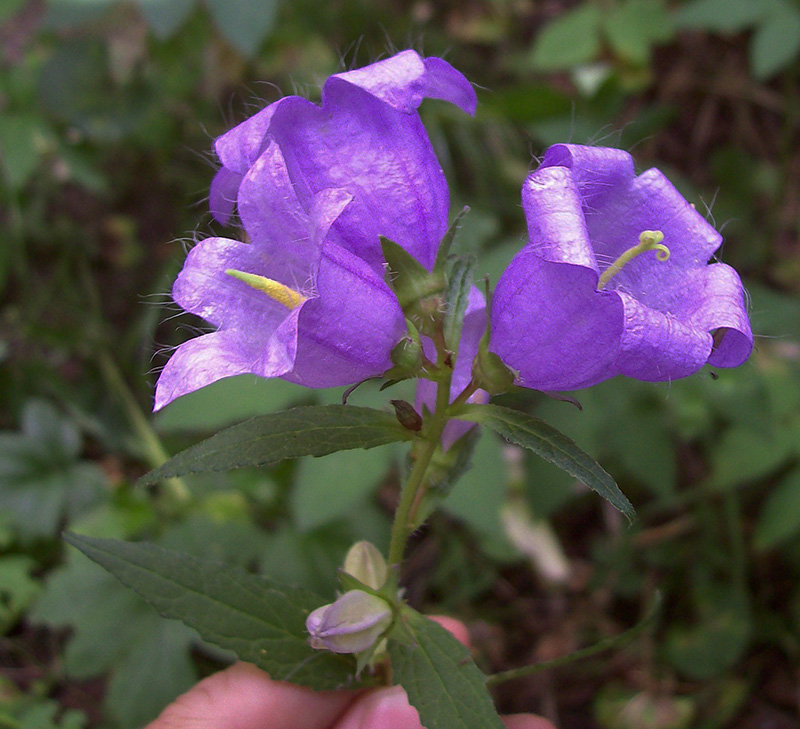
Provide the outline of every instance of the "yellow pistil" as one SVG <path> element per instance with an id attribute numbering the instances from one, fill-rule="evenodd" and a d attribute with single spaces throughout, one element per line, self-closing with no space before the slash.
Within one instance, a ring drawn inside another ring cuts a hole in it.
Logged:
<path id="1" fill-rule="evenodd" d="M 281 283 L 260 275 L 244 272 L 234 269 L 227 269 L 224 273 L 243 282 L 249 286 L 257 290 L 266 294 L 267 296 L 291 310 L 301 305 L 307 298 L 298 292 Z"/>
<path id="2" fill-rule="evenodd" d="M 656 258 L 660 261 L 667 261 L 670 256 L 670 249 L 661 242 L 664 238 L 663 232 L 658 230 L 645 230 L 640 235 L 638 244 L 630 248 L 620 255 L 599 277 L 598 290 L 604 289 L 610 279 L 615 275 L 630 261 L 642 253 L 652 250 L 656 251 Z"/>

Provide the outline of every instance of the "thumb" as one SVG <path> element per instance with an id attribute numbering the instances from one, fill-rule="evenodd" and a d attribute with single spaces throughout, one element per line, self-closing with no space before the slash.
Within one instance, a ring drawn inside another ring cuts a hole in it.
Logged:
<path id="1" fill-rule="evenodd" d="M 166 708 L 162 714 L 144 729 L 264 729 L 267 725 L 271 729 L 326 729 L 331 726 L 353 700 L 356 693 L 346 691 L 332 692 L 316 692 L 296 685 L 271 680 L 266 673 L 249 664 L 239 663 L 204 679 Z"/>

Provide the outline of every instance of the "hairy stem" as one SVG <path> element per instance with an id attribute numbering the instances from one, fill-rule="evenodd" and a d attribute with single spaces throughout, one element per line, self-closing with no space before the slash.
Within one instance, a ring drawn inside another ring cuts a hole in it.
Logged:
<path id="1" fill-rule="evenodd" d="M 425 432 L 425 438 L 408 478 L 401 491 L 401 497 L 396 511 L 392 528 L 388 562 L 390 566 L 397 565 L 402 561 L 404 551 L 411 529 L 414 507 L 419 501 L 420 493 L 425 484 L 425 478 L 428 467 L 435 452 L 440 443 L 443 430 L 449 419 L 448 409 L 452 371 L 443 362 L 446 355 L 442 350 L 439 357 L 440 371 L 446 371 L 447 375 L 438 380 L 435 408 Z"/>

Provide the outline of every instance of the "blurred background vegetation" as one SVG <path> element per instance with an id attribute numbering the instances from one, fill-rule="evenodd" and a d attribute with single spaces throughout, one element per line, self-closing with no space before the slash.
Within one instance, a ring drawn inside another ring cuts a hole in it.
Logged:
<path id="1" fill-rule="evenodd" d="M 448 59 L 477 85 L 480 103 L 475 120 L 434 101 L 421 111 L 451 185 L 453 208 L 470 205 L 460 244 L 481 251 L 481 266 L 494 280 L 524 239 L 519 187 L 547 144 L 566 141 L 623 147 L 633 152 L 642 169 L 657 164 L 726 236 L 719 257 L 740 270 L 750 292 L 757 351 L 745 366 L 659 386 L 618 379 L 576 394 L 584 410 L 531 393 L 512 399 L 570 434 L 614 475 L 637 507 L 640 519 L 629 527 L 599 499 L 551 468 L 483 434 L 470 469 L 434 521 L 416 538 L 406 567 L 410 601 L 421 610 L 451 612 L 467 620 L 487 671 L 555 657 L 631 627 L 659 589 L 665 606 L 652 630 L 628 647 L 506 686 L 496 694 L 502 709 L 543 712 L 565 729 L 791 728 L 800 725 L 800 139 L 800 4 L 795 0 L 294 0 L 0 0 L 0 726 L 15 729 L 137 729 L 185 687 L 228 660 L 179 624 L 165 621 L 98 567 L 63 547 L 61 530 L 145 540 L 234 563 L 332 594 L 335 568 L 354 539 L 385 541 L 403 453 L 387 448 L 167 484 L 148 491 L 132 483 L 169 454 L 228 423 L 302 402 L 336 402 L 342 392 L 308 392 L 279 381 L 233 378 L 186 397 L 151 418 L 152 385 L 171 348 L 195 333 L 200 322 L 179 313 L 167 294 L 191 240 L 217 232 L 237 237 L 211 221 L 205 202 L 214 168 L 212 138 L 283 93 L 317 97 L 326 76 L 409 47 Z M 352 401 L 381 406 L 384 396 L 365 385 Z"/>

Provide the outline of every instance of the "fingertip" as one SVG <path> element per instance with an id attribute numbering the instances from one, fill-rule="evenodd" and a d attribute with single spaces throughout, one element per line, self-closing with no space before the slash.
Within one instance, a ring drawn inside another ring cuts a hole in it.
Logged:
<path id="1" fill-rule="evenodd" d="M 357 694 L 348 691 L 332 692 L 315 692 L 308 688 L 270 679 L 268 675 L 251 664 L 239 663 L 204 679 L 170 705 L 147 729 L 262 729 L 265 725 L 273 729 L 326 729 L 344 712 Z"/>
<path id="2" fill-rule="evenodd" d="M 538 716 L 530 714 L 515 714 L 501 717 L 507 729 L 557 729 L 550 721 Z"/>
<path id="3" fill-rule="evenodd" d="M 454 618 L 446 616 L 430 616 L 430 619 L 436 622 L 450 632 L 460 642 L 467 647 L 470 647 L 470 638 L 468 630 L 464 623 Z"/>

